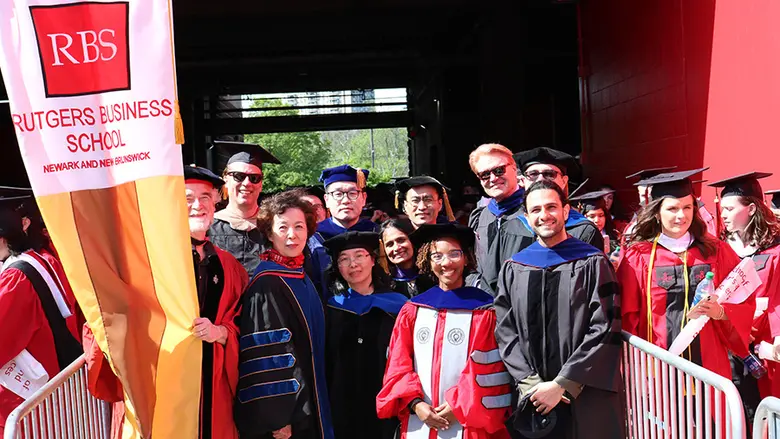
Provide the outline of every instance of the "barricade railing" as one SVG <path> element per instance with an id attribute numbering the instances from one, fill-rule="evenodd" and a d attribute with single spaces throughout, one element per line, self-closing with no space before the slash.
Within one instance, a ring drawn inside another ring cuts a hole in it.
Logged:
<path id="1" fill-rule="evenodd" d="M 628 439 L 744 439 L 746 432 L 745 420 L 741 398 L 735 386 L 730 380 L 630 334 L 623 332 L 624 344 L 622 363 L 625 394 Z"/>
<path id="2" fill-rule="evenodd" d="M 757 409 L 753 425 L 753 439 L 780 439 L 780 399 L 773 397 L 767 397 L 761 401 Z"/>
<path id="3" fill-rule="evenodd" d="M 4 432 L 4 439 L 109 439 L 111 431 L 111 419 L 110 404 L 95 398 L 89 392 L 87 386 L 87 371 L 85 357 L 83 355 L 47 383 L 37 392 L 13 411 L 7 419 Z"/>

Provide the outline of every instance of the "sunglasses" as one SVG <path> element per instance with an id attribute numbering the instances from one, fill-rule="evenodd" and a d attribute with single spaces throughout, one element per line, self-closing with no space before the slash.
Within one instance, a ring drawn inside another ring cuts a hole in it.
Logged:
<path id="1" fill-rule="evenodd" d="M 553 170 L 546 170 L 542 171 L 531 171 L 526 173 L 525 176 L 528 179 L 532 181 L 536 181 L 540 176 L 547 180 L 553 180 L 557 178 L 561 173 L 557 171 Z"/>
<path id="2" fill-rule="evenodd" d="M 477 176 L 480 180 L 485 181 L 489 180 L 491 173 L 497 177 L 503 177 L 506 173 L 506 169 L 509 165 L 502 165 L 497 167 L 487 170 L 477 174 Z"/>
<path id="3" fill-rule="evenodd" d="M 238 183 L 242 183 L 245 179 L 249 179 L 250 183 L 255 184 L 260 183 L 263 179 L 263 174 L 246 173 L 234 171 L 226 173 L 234 179 L 234 181 Z"/>

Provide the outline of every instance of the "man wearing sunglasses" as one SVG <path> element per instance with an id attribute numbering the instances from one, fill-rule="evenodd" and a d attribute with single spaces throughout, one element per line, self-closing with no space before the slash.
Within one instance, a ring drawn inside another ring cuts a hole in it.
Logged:
<path id="1" fill-rule="evenodd" d="M 545 180 L 553 182 L 568 196 L 568 186 L 570 175 L 581 182 L 579 164 L 572 156 L 564 152 L 545 147 L 538 147 L 533 149 L 516 153 L 514 157 L 521 173 L 521 182 L 524 186 L 526 191 L 537 181 Z M 603 237 L 597 227 L 578 211 L 572 209 L 565 224 L 566 231 L 570 235 L 599 249 L 604 249 Z M 524 217 L 520 217 L 520 220 L 529 234 L 535 238 L 535 234 L 532 227 L 528 224 Z"/>
<path id="2" fill-rule="evenodd" d="M 263 177 L 262 164 L 267 163 L 277 164 L 282 163 L 269 152 L 258 145 L 236 142 L 215 141 L 212 148 L 222 153 L 231 154 L 222 176 L 225 182 L 222 190 L 228 201 L 226 208 L 214 214 L 214 222 L 209 231 L 209 238 L 214 244 L 230 253 L 244 266 L 251 278 L 259 262 L 259 256 L 265 249 L 266 240 L 263 234 L 257 229 L 256 216 L 259 209 L 258 201 L 262 188 Z"/>
<path id="3" fill-rule="evenodd" d="M 478 178 L 484 191 L 490 199 L 489 203 L 474 210 L 469 219 L 469 225 L 476 233 L 476 255 L 478 267 L 478 280 L 471 277 L 466 281 L 469 285 L 478 287 L 495 295 L 501 265 L 522 249 L 533 243 L 533 236 L 526 231 L 517 218 L 522 215 L 522 206 L 525 190 L 518 184 L 517 168 L 511 150 L 500 144 L 483 144 L 476 149 L 469 155 L 469 163 L 472 170 Z"/>

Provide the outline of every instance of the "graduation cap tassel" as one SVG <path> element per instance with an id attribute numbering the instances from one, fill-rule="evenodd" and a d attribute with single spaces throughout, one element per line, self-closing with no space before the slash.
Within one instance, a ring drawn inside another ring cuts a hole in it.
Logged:
<path id="1" fill-rule="evenodd" d="M 455 217 L 452 210 L 449 199 L 447 190 L 446 189 L 442 189 L 443 201 L 444 206 L 447 217 L 450 222 L 454 222 L 455 221 Z"/>
<path id="2" fill-rule="evenodd" d="M 185 141 L 184 136 L 183 120 L 182 119 L 178 100 L 174 100 L 174 127 L 175 143 L 179 145 L 183 145 Z"/>
<path id="3" fill-rule="evenodd" d="M 366 186 L 366 177 L 361 168 L 357 168 L 356 183 L 359 189 L 363 190 Z"/>
<path id="4" fill-rule="evenodd" d="M 400 191 L 396 190 L 395 193 L 394 201 L 394 205 L 396 210 L 399 210 L 400 200 L 399 202 L 400 196 Z"/>
<path id="5" fill-rule="evenodd" d="M 387 254 L 386 254 L 383 241 L 380 238 L 379 243 L 379 247 L 378 251 L 379 255 L 378 258 L 378 262 L 380 266 L 385 272 L 388 276 L 390 273 Z"/>
<path id="6" fill-rule="evenodd" d="M 720 207 L 720 199 L 716 192 L 716 196 L 714 201 L 715 205 L 715 210 L 716 230 L 716 234 L 717 234 L 716 238 L 719 238 L 722 231 L 722 223 Z"/>

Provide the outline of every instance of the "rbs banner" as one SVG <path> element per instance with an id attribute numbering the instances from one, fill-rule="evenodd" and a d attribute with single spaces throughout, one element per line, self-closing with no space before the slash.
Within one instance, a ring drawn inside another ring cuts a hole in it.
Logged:
<path id="1" fill-rule="evenodd" d="M 82 309 L 96 339 L 124 386 L 126 409 L 124 437 L 197 438 L 200 382 L 200 344 L 189 333 L 198 309 L 186 217 L 181 152 L 174 135 L 176 100 L 170 0 L 116 1 L 0 0 L 0 67 L 10 100 L 12 121 L 30 181 L 46 223 Z"/>

